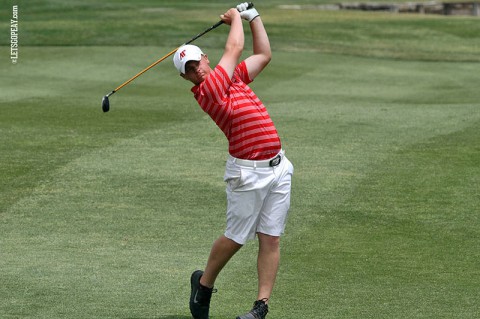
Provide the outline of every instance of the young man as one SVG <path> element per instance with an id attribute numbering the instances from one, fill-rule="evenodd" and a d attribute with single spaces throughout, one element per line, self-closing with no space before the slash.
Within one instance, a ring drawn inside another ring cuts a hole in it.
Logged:
<path id="1" fill-rule="evenodd" d="M 283 232 L 290 203 L 291 178 L 293 173 L 293 166 L 285 156 L 275 127 L 263 104 L 248 85 L 265 67 L 271 59 L 271 51 L 268 37 L 260 17 L 256 9 L 247 9 L 247 3 L 243 3 L 229 10 L 220 17 L 230 28 L 223 55 L 215 69 L 210 68 L 208 56 L 197 47 L 192 45 L 186 45 L 178 49 L 174 57 L 174 63 L 183 78 L 190 81 L 195 85 L 192 89 L 195 98 L 203 110 L 212 118 L 228 139 L 229 145 L 229 152 L 224 179 L 226 183 L 227 203 L 227 223 L 225 233 L 214 242 L 204 271 L 196 270 L 191 277 L 190 311 L 195 319 L 208 319 L 211 295 L 215 281 L 220 272 L 230 259 L 247 241 L 258 236 L 259 246 L 257 263 L 258 277 L 258 296 L 251 311 L 236 319 L 264 319 L 268 311 L 268 301 L 272 292 L 280 259 L 280 236 Z M 253 54 L 238 64 L 244 45 L 244 34 L 242 18 L 249 21 L 253 40 Z"/>

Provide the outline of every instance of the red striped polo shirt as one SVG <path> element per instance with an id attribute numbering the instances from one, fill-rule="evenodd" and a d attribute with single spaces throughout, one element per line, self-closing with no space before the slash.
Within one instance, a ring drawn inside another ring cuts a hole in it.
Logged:
<path id="1" fill-rule="evenodd" d="M 281 149 L 281 143 L 275 127 L 264 105 L 247 84 L 253 81 L 249 77 L 245 62 L 243 60 L 236 68 L 231 80 L 223 67 L 217 65 L 202 83 L 193 87 L 192 91 L 201 108 L 210 116 L 227 137 L 229 144 L 229 154 L 236 158 L 254 160 L 264 160 L 274 157 Z"/>

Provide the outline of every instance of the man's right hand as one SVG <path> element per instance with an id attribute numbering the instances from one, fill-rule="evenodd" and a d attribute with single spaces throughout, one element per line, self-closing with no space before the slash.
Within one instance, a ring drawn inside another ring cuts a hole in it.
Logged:
<path id="1" fill-rule="evenodd" d="M 220 16 L 221 19 L 225 24 L 230 25 L 235 18 L 236 17 L 240 15 L 238 11 L 236 9 L 232 8 L 228 10 L 228 11 L 221 15 Z"/>

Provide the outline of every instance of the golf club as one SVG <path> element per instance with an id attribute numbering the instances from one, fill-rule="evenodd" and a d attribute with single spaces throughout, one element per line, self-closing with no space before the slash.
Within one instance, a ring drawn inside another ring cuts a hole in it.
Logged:
<path id="1" fill-rule="evenodd" d="M 127 85 L 144 73 L 175 53 L 181 46 L 189 44 L 205 34 L 223 24 L 224 22 L 220 20 L 220 21 L 208 28 L 191 39 L 173 50 L 147 67 L 125 82 L 119 86 L 103 97 L 102 102 L 102 108 L 103 112 L 109 112 L 110 106 L 109 97 L 125 86 Z M 254 7 L 253 3 L 249 2 L 247 9 L 253 8 Z"/>

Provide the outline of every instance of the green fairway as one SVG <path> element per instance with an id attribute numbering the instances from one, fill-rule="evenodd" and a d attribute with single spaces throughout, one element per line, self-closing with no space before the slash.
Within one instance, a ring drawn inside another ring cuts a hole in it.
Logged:
<path id="1" fill-rule="evenodd" d="M 37 1 L 19 2 L 19 61 L 12 65 L 9 53 L 10 6 L 2 4 L 0 20 L 0 228 L 0 318 L 117 318 L 188 319 L 189 277 L 193 270 L 204 267 L 211 244 L 224 230 L 226 204 L 223 177 L 228 145 L 222 133 L 196 103 L 190 91 L 190 84 L 179 77 L 169 58 L 111 97 L 111 112 L 101 112 L 101 97 L 166 53 L 214 23 L 225 8 L 224 1 Z M 364 318 L 477 318 L 480 299 L 480 76 L 480 22 L 478 18 L 278 9 L 281 0 L 256 3 L 271 37 L 274 58 L 269 66 L 251 85 L 267 107 L 277 127 L 286 153 L 295 166 L 291 210 L 282 245 L 282 260 L 267 319 Z M 212 319 L 229 319 L 249 309 L 256 296 L 256 242 L 249 243 L 232 260 L 218 279 L 211 312 Z M 222 26 L 196 41 L 215 64 L 220 58 L 228 27 Z M 325 3 L 310 0 L 303 4 Z"/>

